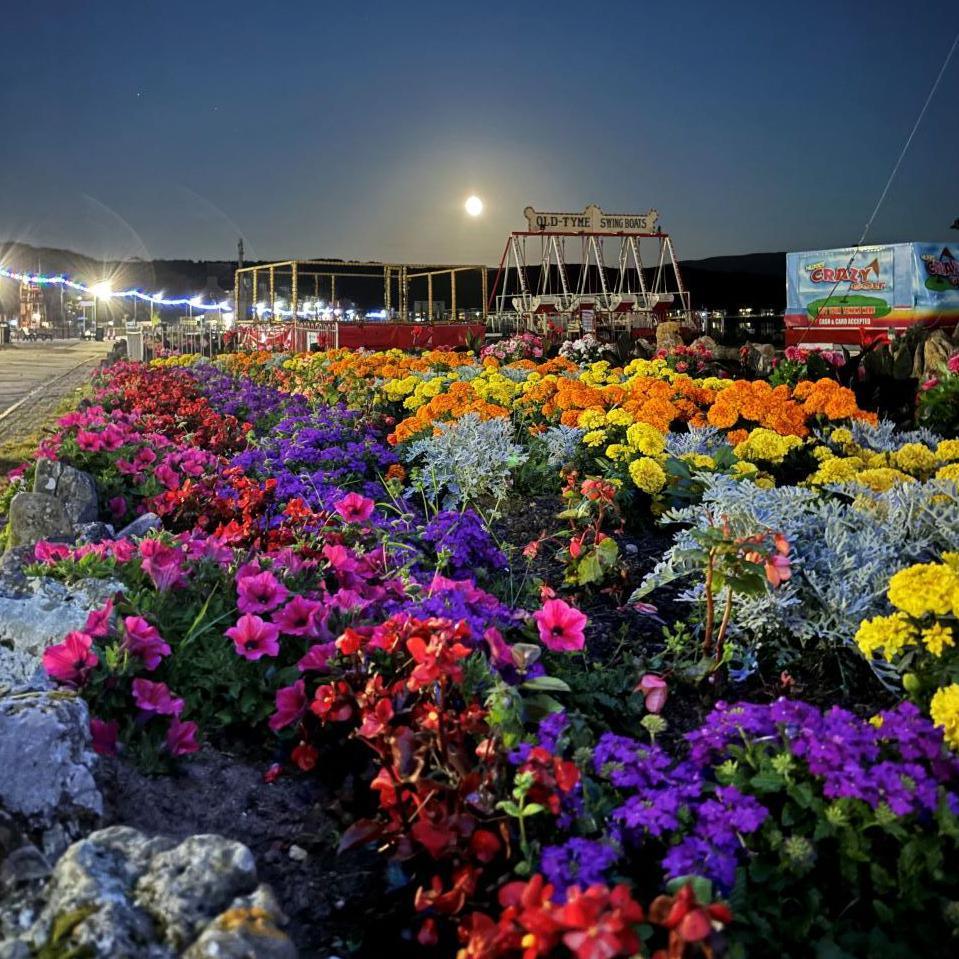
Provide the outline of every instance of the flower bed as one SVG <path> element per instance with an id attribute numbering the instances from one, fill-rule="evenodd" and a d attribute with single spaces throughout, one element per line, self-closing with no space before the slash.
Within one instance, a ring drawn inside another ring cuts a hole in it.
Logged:
<path id="1" fill-rule="evenodd" d="M 400 900 L 386 923 L 412 955 L 486 957 L 798 955 L 901 955 L 956 934 L 959 878 L 948 865 L 959 850 L 959 690 L 953 631 L 959 610 L 959 447 L 954 439 L 882 423 L 832 378 L 786 382 L 688 376 L 707 360 L 695 352 L 614 366 L 575 347 L 543 360 L 544 344 L 519 339 L 481 357 L 444 351 L 228 356 L 214 364 L 187 359 L 116 365 L 98 374 L 94 402 L 64 419 L 39 452 L 86 470 L 97 480 L 105 519 L 119 523 L 152 509 L 164 525 L 143 538 L 82 545 L 39 543 L 31 572 L 63 579 L 109 578 L 123 585 L 112 600 L 43 655 L 49 677 L 88 699 L 95 748 L 163 776 L 206 747 L 241 748 L 261 761 L 266 782 L 308 776 L 340 791 L 347 815 L 340 848 L 376 847 Z"/>

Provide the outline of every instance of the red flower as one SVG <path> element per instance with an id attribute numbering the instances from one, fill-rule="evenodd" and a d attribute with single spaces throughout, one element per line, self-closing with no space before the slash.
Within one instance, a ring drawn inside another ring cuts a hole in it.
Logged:
<path id="1" fill-rule="evenodd" d="M 316 748 L 309 744 L 301 741 L 292 751 L 291 758 L 298 768 L 304 771 L 311 771 L 316 765 L 319 754 Z"/>

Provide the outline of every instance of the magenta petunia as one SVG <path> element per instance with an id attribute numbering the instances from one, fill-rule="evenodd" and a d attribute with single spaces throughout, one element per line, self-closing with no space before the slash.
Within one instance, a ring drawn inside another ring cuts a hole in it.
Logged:
<path id="1" fill-rule="evenodd" d="M 50 677 L 66 685 L 79 686 L 84 684 L 90 671 L 98 665 L 99 659 L 92 651 L 93 638 L 82 632 L 70 632 L 61 643 L 48 647 L 44 652 L 42 658 L 43 666 Z"/>
<path id="2" fill-rule="evenodd" d="M 177 757 L 194 753 L 198 751 L 200 747 L 197 739 L 198 727 L 196 723 L 191 721 L 182 721 L 175 715 L 171 722 L 165 738 L 165 742 L 168 750 L 172 756 Z"/>
<path id="3" fill-rule="evenodd" d="M 276 694 L 276 712 L 269 718 L 269 725 L 272 730 L 277 731 L 299 720 L 305 714 L 307 703 L 304 680 L 300 679 L 290 686 L 279 689 Z"/>
<path id="4" fill-rule="evenodd" d="M 157 589 L 162 592 L 186 584 L 186 576 L 182 568 L 182 563 L 185 557 L 181 548 L 171 546 L 158 540 L 147 538 L 139 542 L 142 569 L 151 579 Z"/>
<path id="5" fill-rule="evenodd" d="M 237 606 L 240 611 L 246 613 L 266 612 L 274 609 L 285 601 L 289 592 L 270 571 L 265 571 L 255 575 L 249 575 L 238 579 L 236 584 L 237 592 Z"/>
<path id="6" fill-rule="evenodd" d="M 124 620 L 125 636 L 122 644 L 123 648 L 142 660 L 146 668 L 151 671 L 157 667 L 164 656 L 170 655 L 171 649 L 159 633 L 157 629 L 140 616 L 126 616 Z"/>
<path id="7" fill-rule="evenodd" d="M 540 640 L 547 649 L 556 652 L 569 652 L 581 650 L 585 644 L 584 628 L 587 622 L 587 616 L 561 599 L 551 599 L 544 603 L 541 609 L 533 615 L 538 628 Z"/>
<path id="8" fill-rule="evenodd" d="M 326 643 L 313 645 L 297 663 L 297 667 L 301 672 L 312 671 L 326 671 L 329 659 L 337 654 L 337 650 L 335 642 Z"/>
<path id="9" fill-rule="evenodd" d="M 301 595 L 295 595 L 287 604 L 274 615 L 273 621 L 282 633 L 293 636 L 300 636 L 315 638 L 322 634 L 325 611 L 322 603 L 307 598 Z"/>
<path id="10" fill-rule="evenodd" d="M 357 493 L 352 492 L 334 504 L 334 509 L 346 522 L 353 523 L 365 522 L 373 513 L 375 506 L 374 501 Z"/>
<path id="11" fill-rule="evenodd" d="M 110 619 L 113 612 L 113 603 L 112 599 L 107 599 L 103 607 L 99 610 L 94 610 L 89 613 L 86 622 L 83 632 L 92 637 L 99 638 L 107 636 L 109 632 L 110 624 Z"/>
<path id="12" fill-rule="evenodd" d="M 179 716 L 184 706 L 184 699 L 176 698 L 164 682 L 155 682 L 142 678 L 135 678 L 132 683 L 132 694 L 137 707 L 146 712 L 154 712 L 161 715 Z"/>
<path id="13" fill-rule="evenodd" d="M 90 729 L 93 749 L 97 754 L 109 756 L 115 755 L 117 751 L 118 725 L 117 721 L 107 721 L 91 716 L 90 723 Z"/>
<path id="14" fill-rule="evenodd" d="M 279 633 L 278 627 L 251 613 L 246 613 L 237 621 L 236 625 L 225 631 L 226 635 L 233 640 L 236 651 L 240 656 L 252 661 L 257 660 L 264 656 L 276 656 L 279 651 L 278 637 Z"/>

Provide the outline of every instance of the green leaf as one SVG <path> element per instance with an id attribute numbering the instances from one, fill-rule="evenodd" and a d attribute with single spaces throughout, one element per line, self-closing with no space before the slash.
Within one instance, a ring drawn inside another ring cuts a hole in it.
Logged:
<path id="1" fill-rule="evenodd" d="M 570 692 L 570 688 L 567 683 L 557 677 L 545 676 L 530 678 L 522 684 L 522 688 L 536 691 L 561 692 Z"/>

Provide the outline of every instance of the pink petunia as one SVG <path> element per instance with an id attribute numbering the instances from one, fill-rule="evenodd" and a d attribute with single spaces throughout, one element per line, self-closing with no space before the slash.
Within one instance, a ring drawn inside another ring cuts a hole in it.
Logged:
<path id="1" fill-rule="evenodd" d="M 668 686 L 665 680 L 653 674 L 647 673 L 641 678 L 634 691 L 641 693 L 644 697 L 645 707 L 649 713 L 659 713 L 665 704 L 668 693 Z"/>
<path id="2" fill-rule="evenodd" d="M 75 686 L 81 686 L 86 682 L 89 672 L 98 665 L 99 659 L 92 651 L 93 638 L 82 632 L 70 632 L 61 643 L 48 647 L 44 652 L 42 658 L 43 666 L 50 677 L 64 684 Z"/>
<path id="3" fill-rule="evenodd" d="M 34 556 L 36 561 L 51 564 L 70 556 L 70 549 L 66 544 L 51 543 L 44 541 L 40 541 L 35 545 L 34 552 Z"/>
<path id="4" fill-rule="evenodd" d="M 347 523 L 356 523 L 365 522 L 371 515 L 375 507 L 374 501 L 352 491 L 342 499 L 334 503 L 334 509 Z"/>
<path id="5" fill-rule="evenodd" d="M 90 723 L 90 729 L 93 749 L 98 755 L 114 756 L 117 751 L 118 725 L 116 721 L 107 721 L 91 716 Z"/>
<path id="6" fill-rule="evenodd" d="M 236 625 L 225 631 L 226 635 L 233 640 L 237 654 L 254 662 L 264 656 L 276 656 L 279 651 L 279 629 L 274 625 L 251 613 L 246 613 L 238 620 Z"/>
<path id="7" fill-rule="evenodd" d="M 142 616 L 128 616 L 124 618 L 125 635 L 122 647 L 142 660 L 147 670 L 153 671 L 159 664 L 164 656 L 170 655 L 172 649 L 163 639 L 155 627 L 148 623 Z"/>
<path id="8" fill-rule="evenodd" d="M 255 575 L 246 576 L 237 580 L 237 606 L 240 611 L 246 613 L 266 612 L 274 609 L 285 601 L 289 592 L 269 570 Z"/>
<path id="9" fill-rule="evenodd" d="M 585 642 L 584 629 L 588 619 L 583 613 L 559 599 L 550 599 L 544 603 L 541 609 L 533 615 L 538 628 L 540 640 L 547 649 L 556 652 L 570 652 L 582 650 Z"/>
<path id="10" fill-rule="evenodd" d="M 948 372 L 955 374 L 959 373 L 959 353 L 957 353 L 948 358 L 947 365 Z"/>
<path id="11" fill-rule="evenodd" d="M 276 712 L 269 718 L 269 726 L 273 731 L 277 731 L 297 721 L 305 714 L 307 703 L 304 680 L 296 680 L 293 685 L 279 689 L 276 693 Z"/>
<path id="12" fill-rule="evenodd" d="M 173 695 L 167 685 L 162 682 L 155 682 L 142 678 L 135 678 L 132 683 L 132 691 L 134 700 L 138 708 L 146 712 L 152 712 L 162 715 L 168 715 L 179 716 L 184 706 L 184 700 Z"/>
<path id="13" fill-rule="evenodd" d="M 126 515 L 127 509 L 127 503 L 125 497 L 121 496 L 112 497 L 108 502 L 108 507 L 114 520 L 120 520 Z"/>
<path id="14" fill-rule="evenodd" d="M 158 481 L 162 483 L 167 489 L 172 490 L 178 489 L 180 485 L 180 477 L 168 464 L 164 462 L 153 472 Z"/>
<path id="15" fill-rule="evenodd" d="M 76 436 L 76 440 L 78 447 L 82 450 L 89 452 L 99 452 L 103 447 L 103 443 L 99 434 L 83 430 L 79 430 Z"/>
<path id="16" fill-rule="evenodd" d="M 99 638 L 107 636 L 109 632 L 110 624 L 110 619 L 113 612 L 113 603 L 112 599 L 107 599 L 101 610 L 92 610 L 88 615 L 83 632 L 92 637 Z"/>
<path id="17" fill-rule="evenodd" d="M 286 635 L 316 638 L 324 632 L 323 620 L 325 615 L 325 611 L 322 603 L 297 594 L 281 609 L 273 617 L 274 624 Z"/>

